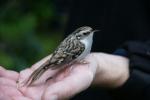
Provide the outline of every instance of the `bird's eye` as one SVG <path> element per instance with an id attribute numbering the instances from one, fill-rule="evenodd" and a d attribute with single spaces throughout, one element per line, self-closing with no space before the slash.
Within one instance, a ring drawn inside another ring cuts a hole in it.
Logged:
<path id="1" fill-rule="evenodd" d="M 90 32 L 87 32 L 83 33 L 83 35 L 87 35 L 91 33 Z"/>
<path id="2" fill-rule="evenodd" d="M 80 39 L 81 37 L 82 36 L 77 36 L 77 39 Z"/>

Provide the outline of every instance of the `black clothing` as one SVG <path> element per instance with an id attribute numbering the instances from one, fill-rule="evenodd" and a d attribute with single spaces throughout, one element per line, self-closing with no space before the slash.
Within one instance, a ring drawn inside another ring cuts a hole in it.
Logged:
<path id="1" fill-rule="evenodd" d="M 88 25 L 86 26 L 91 26 L 92 28 L 102 30 L 94 35 L 94 40 L 93 51 L 102 51 L 111 53 L 112 52 L 119 46 L 123 44 L 125 41 L 132 40 L 140 40 L 144 41 L 150 39 L 150 5 L 149 7 L 150 1 L 148 0 L 72 0 L 72 4 L 70 8 L 69 16 L 69 20 L 67 26 L 66 32 L 64 33 L 68 34 L 75 30 L 77 27 Z"/>
<path id="2" fill-rule="evenodd" d="M 117 54 L 123 56 L 127 56 L 130 60 L 130 77 L 126 83 L 123 86 L 111 91 L 103 89 L 89 89 L 81 93 L 77 96 L 72 99 L 73 100 L 84 100 L 82 99 L 89 100 L 144 100 L 150 100 L 150 46 L 150 42 L 145 42 L 149 40 L 150 40 L 150 1 L 148 0 L 72 0 L 72 3 L 70 7 L 69 18 L 66 31 L 65 33 L 70 33 L 80 26 L 86 26 L 84 25 L 90 26 L 95 29 L 99 29 L 102 30 L 98 33 L 95 33 L 94 37 L 94 41 L 92 51 L 95 52 L 104 52 Z M 123 53 L 117 52 L 121 50 L 125 51 Z M 115 53 L 114 51 L 118 48 L 119 48 Z"/>
<path id="3" fill-rule="evenodd" d="M 121 87 L 115 90 L 116 94 L 118 94 L 119 94 L 119 97 L 115 96 L 118 98 L 120 98 L 119 100 L 122 98 L 125 98 L 122 100 L 131 100 L 131 98 L 137 100 L 150 100 L 150 41 L 146 42 L 136 42 L 138 41 L 131 42 L 131 41 L 126 43 L 121 47 L 125 50 L 126 50 L 127 57 L 130 59 L 130 77 L 126 83 Z"/>

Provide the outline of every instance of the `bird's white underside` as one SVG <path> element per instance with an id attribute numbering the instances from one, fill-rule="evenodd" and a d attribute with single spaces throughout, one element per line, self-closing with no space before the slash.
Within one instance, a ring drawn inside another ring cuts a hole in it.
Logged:
<path id="1" fill-rule="evenodd" d="M 93 39 L 93 33 L 90 34 L 90 35 L 79 41 L 81 41 L 84 45 L 85 43 L 85 49 L 81 55 L 77 58 L 77 61 L 79 61 L 86 57 L 90 52 L 91 50 Z"/>

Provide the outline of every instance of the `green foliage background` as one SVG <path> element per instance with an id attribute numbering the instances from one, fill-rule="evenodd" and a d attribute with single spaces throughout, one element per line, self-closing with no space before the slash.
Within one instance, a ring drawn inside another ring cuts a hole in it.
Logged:
<path id="1" fill-rule="evenodd" d="M 63 18 L 57 14 L 54 4 L 51 0 L 2 0 L 4 1 L 0 1 L 0 65 L 8 69 L 19 71 L 27 67 L 29 67 L 37 61 L 41 59 L 51 53 L 56 47 L 62 39 L 63 27 Z"/>

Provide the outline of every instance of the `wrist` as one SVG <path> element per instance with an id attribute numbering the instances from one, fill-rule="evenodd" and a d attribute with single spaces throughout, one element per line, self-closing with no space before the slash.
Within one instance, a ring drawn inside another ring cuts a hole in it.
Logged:
<path id="1" fill-rule="evenodd" d="M 93 54 L 98 66 L 97 67 L 96 74 L 92 84 L 95 86 L 99 86 L 112 88 L 116 88 L 124 84 L 128 78 L 129 76 L 129 60 L 127 58 L 120 56 L 113 55 L 102 53 L 93 53 Z"/>

